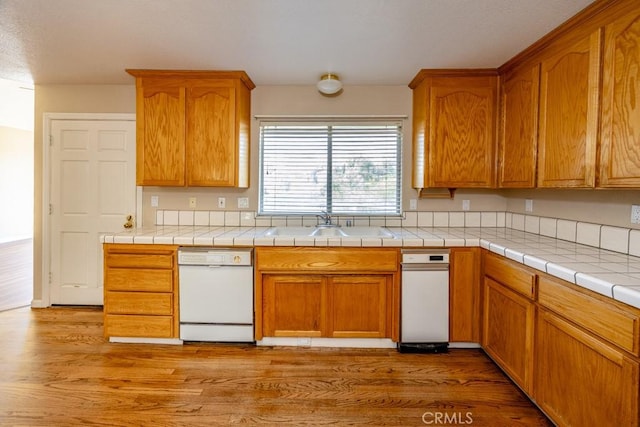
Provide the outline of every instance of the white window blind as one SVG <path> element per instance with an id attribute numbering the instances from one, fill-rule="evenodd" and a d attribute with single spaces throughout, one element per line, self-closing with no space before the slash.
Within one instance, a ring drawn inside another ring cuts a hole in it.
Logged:
<path id="1" fill-rule="evenodd" d="M 401 161 L 402 131 L 401 122 L 385 122 L 346 123 L 284 123 L 264 122 L 260 123 L 260 136 L 261 158 L 259 214 L 313 214 L 325 211 L 334 214 L 374 214 L 391 215 L 400 214 L 401 188 Z"/>

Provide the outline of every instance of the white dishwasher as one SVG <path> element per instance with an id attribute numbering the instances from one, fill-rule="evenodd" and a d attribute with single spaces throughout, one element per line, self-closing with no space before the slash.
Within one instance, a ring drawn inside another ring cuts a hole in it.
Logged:
<path id="1" fill-rule="evenodd" d="M 180 337 L 184 341 L 254 342 L 254 301 L 252 249 L 228 249 L 183 247 L 178 250 L 179 277 Z"/>
<path id="2" fill-rule="evenodd" d="M 449 334 L 449 249 L 424 249 L 422 250 L 402 250 L 402 256 L 400 341 L 397 348 L 401 352 L 432 353 L 446 352 L 448 348 Z"/>

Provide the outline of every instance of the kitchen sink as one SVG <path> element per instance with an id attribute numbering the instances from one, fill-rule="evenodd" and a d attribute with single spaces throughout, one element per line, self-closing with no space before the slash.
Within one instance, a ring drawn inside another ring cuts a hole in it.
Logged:
<path id="1" fill-rule="evenodd" d="M 353 237 L 364 238 L 368 237 L 381 238 L 391 238 L 391 239 L 395 237 L 391 232 L 384 227 L 374 226 L 376 227 L 348 227 L 343 229 L 347 234 L 347 236 Z"/>
<path id="2" fill-rule="evenodd" d="M 310 236 L 315 229 L 315 227 L 272 227 L 267 230 L 264 235 L 266 237 L 297 237 Z"/>
<path id="3" fill-rule="evenodd" d="M 348 237 L 359 238 L 394 238 L 394 236 L 390 231 L 383 227 L 378 226 L 370 227 L 364 227 L 360 226 L 354 227 L 323 226 L 315 227 L 311 226 L 305 227 L 291 227 L 283 226 L 269 228 L 263 236 L 267 237 L 335 237 L 344 238 Z"/>
<path id="4" fill-rule="evenodd" d="M 322 227 L 315 227 L 315 230 L 311 232 L 310 236 L 315 237 L 348 237 L 348 235 L 341 227 L 331 226 L 326 226 Z"/>

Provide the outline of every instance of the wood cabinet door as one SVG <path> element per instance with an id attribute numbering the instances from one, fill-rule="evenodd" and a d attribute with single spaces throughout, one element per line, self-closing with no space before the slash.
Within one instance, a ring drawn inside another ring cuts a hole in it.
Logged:
<path id="1" fill-rule="evenodd" d="M 230 80 L 223 80 L 210 82 L 198 80 L 190 83 L 187 93 L 186 109 L 187 125 L 186 147 L 187 169 L 187 186 L 234 186 L 236 182 L 237 165 L 238 161 L 235 118 L 235 89 L 234 82 Z"/>
<path id="2" fill-rule="evenodd" d="M 542 308 L 539 313 L 537 325 L 535 401 L 553 420 L 558 426 L 637 426 L 639 414 L 638 409 L 639 369 L 638 362 L 628 357 L 622 352 L 608 345 Z"/>
<path id="3" fill-rule="evenodd" d="M 470 342 L 479 343 L 481 331 L 480 304 L 480 273 L 481 256 L 480 248 L 452 248 L 450 255 L 450 307 L 449 338 L 450 342 Z"/>
<path id="4" fill-rule="evenodd" d="M 605 28 L 603 75 L 602 112 L 601 151 L 598 186 L 603 187 L 640 187 L 640 7 L 637 3 L 635 10 L 609 24 Z"/>
<path id="5" fill-rule="evenodd" d="M 327 336 L 327 329 L 325 319 L 326 315 L 327 297 L 325 284 L 326 280 L 323 276 L 291 274 L 265 274 L 262 279 L 263 311 L 263 335 L 273 337 L 314 337 Z"/>
<path id="6" fill-rule="evenodd" d="M 489 188 L 494 186 L 495 132 L 495 113 L 497 101 L 497 76 L 485 77 L 448 77 L 434 78 L 429 97 L 428 152 L 428 167 L 429 187 L 470 188 Z"/>
<path id="7" fill-rule="evenodd" d="M 330 332 L 330 336 L 336 338 L 383 338 L 388 336 L 387 331 L 391 329 L 388 323 L 391 318 L 390 294 L 392 281 L 391 276 L 381 275 L 347 275 L 343 276 L 333 276 L 328 279 L 328 289 L 327 328 Z"/>
<path id="8" fill-rule="evenodd" d="M 498 186 L 502 188 L 534 188 L 536 184 L 536 174 L 539 95 L 540 67 L 538 63 L 533 67 L 528 67 L 506 76 L 501 87 L 501 129 L 499 143 L 498 166 Z"/>
<path id="9" fill-rule="evenodd" d="M 182 81 L 162 79 L 138 79 L 137 85 L 136 108 L 137 112 L 136 117 L 137 146 L 136 155 L 136 179 L 137 185 L 156 186 L 185 186 L 185 89 Z"/>
<path id="10" fill-rule="evenodd" d="M 526 298 L 506 288 L 502 285 L 488 277 L 484 278 L 484 301 L 482 345 L 485 350 L 500 367 L 526 392 L 531 395 L 532 389 L 535 304 Z"/>
<path id="11" fill-rule="evenodd" d="M 599 30 L 559 52 L 542 60 L 541 69 L 540 112 L 538 166 L 538 187 L 565 187 L 590 188 L 595 186 L 596 148 L 598 128 L 598 117 L 601 45 L 601 31 Z"/>

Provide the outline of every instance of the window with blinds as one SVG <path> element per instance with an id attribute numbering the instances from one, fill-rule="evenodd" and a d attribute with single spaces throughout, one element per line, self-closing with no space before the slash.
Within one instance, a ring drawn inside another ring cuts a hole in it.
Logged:
<path id="1" fill-rule="evenodd" d="M 355 215 L 395 215 L 401 213 L 401 163 L 402 129 L 401 122 L 375 122 L 359 123 L 288 123 L 260 122 L 260 169 L 259 214 L 314 214 L 326 211 L 332 214 Z"/>

